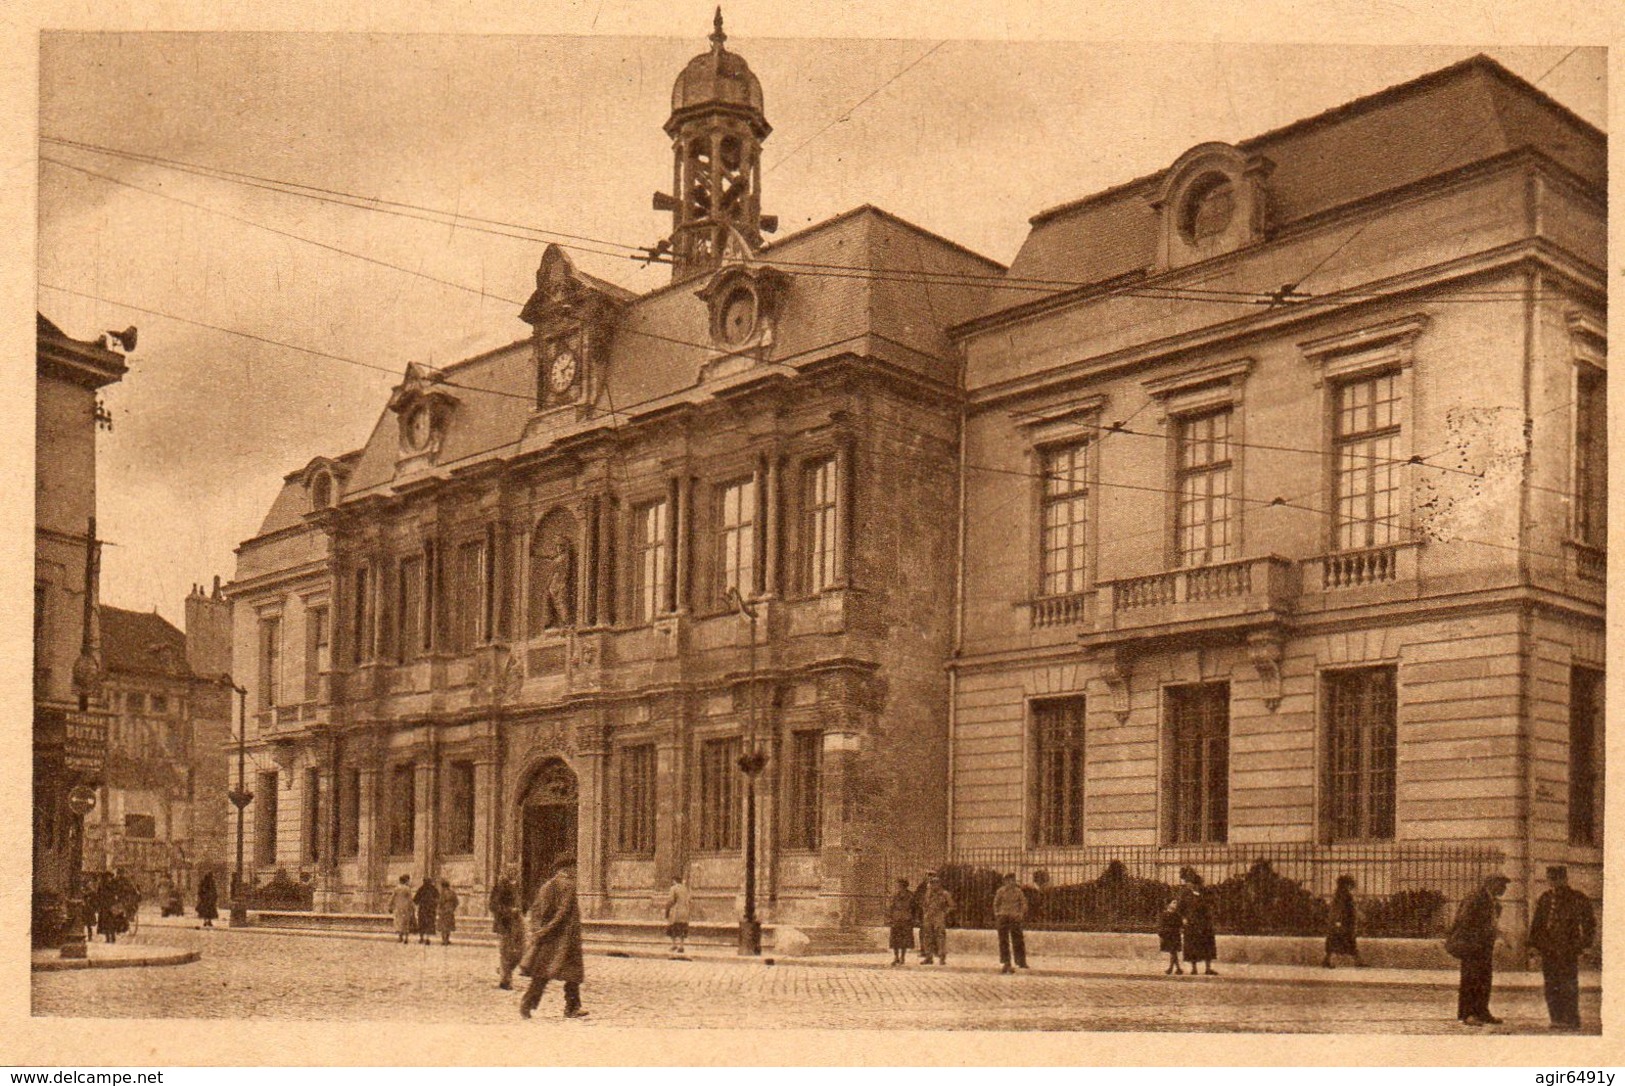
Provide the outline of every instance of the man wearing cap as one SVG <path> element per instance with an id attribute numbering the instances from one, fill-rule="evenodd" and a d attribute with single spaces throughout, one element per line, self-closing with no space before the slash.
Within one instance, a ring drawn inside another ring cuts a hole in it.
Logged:
<path id="1" fill-rule="evenodd" d="M 921 920 L 920 927 L 922 963 L 931 964 L 936 961 L 946 964 L 946 938 L 947 920 L 955 905 L 954 899 L 942 885 L 938 873 L 933 871 L 928 876 L 920 902 Z"/>
<path id="2" fill-rule="evenodd" d="M 1589 947 L 1595 935 L 1595 917 L 1591 902 L 1585 894 L 1569 886 L 1566 866 L 1554 865 L 1545 870 L 1550 887 L 1537 901 L 1528 938 L 1528 946 L 1540 953 L 1546 1001 L 1552 1029 L 1580 1029 L 1578 976 L 1580 955 Z"/>
<path id="3" fill-rule="evenodd" d="M 1501 908 L 1500 899 L 1509 882 L 1506 876 L 1497 873 L 1486 878 L 1480 888 L 1464 900 L 1456 916 L 1446 947 L 1461 960 L 1458 999 L 1458 1020 L 1469 1026 L 1502 1023 L 1490 1012 L 1489 1003 L 1493 982 L 1493 951 L 1500 934 L 1498 923 Z"/>
<path id="4" fill-rule="evenodd" d="M 538 891 L 530 910 L 531 942 L 525 960 L 520 963 L 520 971 L 532 979 L 521 1001 L 519 1014 L 527 1020 L 536 1008 L 549 981 L 555 979 L 564 983 L 564 1016 L 568 1018 L 584 1017 L 589 1013 L 581 1008 L 580 986 L 584 979 L 582 936 L 575 878 L 576 859 L 573 853 L 565 853 L 555 861 L 553 875 Z"/>

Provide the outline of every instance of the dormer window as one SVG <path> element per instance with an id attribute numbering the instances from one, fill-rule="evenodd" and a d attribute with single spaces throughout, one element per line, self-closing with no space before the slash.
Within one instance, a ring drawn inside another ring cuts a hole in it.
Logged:
<path id="1" fill-rule="evenodd" d="M 1151 203 L 1162 218 L 1156 271 L 1165 271 L 1217 257 L 1263 240 L 1267 223 L 1265 181 L 1272 164 L 1261 156 L 1250 156 L 1224 143 L 1207 143 L 1188 151 L 1170 168 Z"/>
<path id="2" fill-rule="evenodd" d="M 329 475 L 323 473 L 316 476 L 311 485 L 311 503 L 314 510 L 327 509 L 332 503 L 332 481 Z"/>
<path id="3" fill-rule="evenodd" d="M 1228 178 L 1218 173 L 1212 173 L 1201 178 L 1190 187 L 1181 210 L 1180 230 L 1187 241 L 1195 243 L 1222 234 L 1233 218 L 1235 201 L 1233 188 Z"/>

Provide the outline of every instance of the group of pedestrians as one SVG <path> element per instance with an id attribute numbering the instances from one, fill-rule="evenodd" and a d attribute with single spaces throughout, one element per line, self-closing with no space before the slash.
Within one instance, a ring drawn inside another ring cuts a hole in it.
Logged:
<path id="1" fill-rule="evenodd" d="M 1181 889 L 1166 905 L 1159 917 L 1158 932 L 1160 951 L 1169 955 L 1165 975 L 1185 975 L 1181 959 L 1191 965 L 1190 975 L 1197 975 L 1199 964 L 1205 967 L 1205 975 L 1218 975 L 1212 964 L 1217 957 L 1216 935 L 1210 890 L 1201 876 L 1193 867 L 1187 866 L 1180 869 Z"/>
<path id="2" fill-rule="evenodd" d="M 1552 1030 L 1579 1030 L 1579 959 L 1594 941 L 1596 930 L 1594 910 L 1588 896 L 1568 884 L 1567 866 L 1555 865 L 1546 868 L 1547 889 L 1537 901 L 1525 946 L 1541 955 L 1544 994 Z M 1459 959 L 1458 1020 L 1469 1026 L 1495 1025 L 1503 1022 L 1490 1011 L 1496 945 L 1507 942 L 1499 926 L 1501 898 L 1510 882 L 1505 875 L 1497 874 L 1487 877 L 1479 889 L 1462 902 L 1446 940 L 1446 950 Z"/>
<path id="3" fill-rule="evenodd" d="M 906 879 L 898 878 L 896 890 L 888 903 L 889 944 L 893 954 L 892 966 L 906 966 L 908 951 L 915 948 L 915 928 L 919 931 L 920 964 L 947 964 L 947 931 L 948 921 L 956 906 L 954 899 L 942 885 L 939 874 L 932 870 L 915 890 L 910 890 Z"/>
<path id="4" fill-rule="evenodd" d="M 116 868 L 106 872 L 91 872 L 84 875 L 85 882 L 82 888 L 83 911 L 79 919 L 85 929 L 87 943 L 99 934 L 107 944 L 116 943 L 117 937 L 130 931 L 137 915 L 141 898 L 139 890 L 130 878 Z"/>
<path id="5" fill-rule="evenodd" d="M 426 876 L 416 891 L 412 890 L 409 876 L 403 874 L 392 893 L 390 906 L 398 941 L 403 944 L 409 943 L 413 934 L 418 935 L 420 945 L 429 945 L 432 936 L 438 934 L 442 945 L 450 945 L 452 934 L 455 930 L 457 910 L 460 900 L 448 880 Z"/>

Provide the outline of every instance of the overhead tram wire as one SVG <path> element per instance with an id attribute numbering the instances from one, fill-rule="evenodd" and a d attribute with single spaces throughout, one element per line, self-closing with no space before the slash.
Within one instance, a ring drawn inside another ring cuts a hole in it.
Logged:
<path id="1" fill-rule="evenodd" d="M 42 288 L 101 302 L 113 306 L 248 339 L 268 345 L 396 376 L 399 370 L 316 349 L 303 347 L 251 333 L 48 283 L 40 283 Z M 1330 511 L 1299 503 L 1297 498 L 1251 498 L 1232 496 L 1232 500 L 1245 504 L 1290 508 L 1320 516 L 1331 516 Z M 966 469 L 1039 481 L 1061 477 L 1043 472 L 1035 472 L 967 462 Z M 1458 537 L 1450 541 L 1501 549 L 1559 560 L 1566 556 L 1468 537 Z M 1177 496 L 1180 492 L 1173 488 L 1093 480 L 1089 486 Z M 520 437 L 481 449 L 437 465 L 443 468 L 493 454 L 521 444 Z M 611 406 L 604 414 L 629 419 L 632 411 L 697 387 L 688 386 L 670 393 L 648 398 L 618 409 Z M 534 403 L 534 396 L 459 384 L 448 379 L 446 385 L 468 391 L 510 397 Z M 1409 531 L 1425 539 L 1424 530 L 1396 524 L 1396 530 Z M 1166 531 L 1166 526 L 1161 526 L 1147 534 L 1160 534 Z M 827 344 L 798 354 L 825 349 L 833 344 Z M 1126 540 L 1135 536 L 1117 536 Z"/>
<path id="2" fill-rule="evenodd" d="M 210 167 L 56 137 L 43 137 L 48 141 L 92 153 L 122 157 L 211 179 L 334 204 L 355 210 L 371 211 L 523 241 L 547 242 L 549 237 L 572 239 L 552 244 L 586 253 L 646 262 L 646 252 L 629 244 L 378 198 Z M 905 272 L 829 263 L 778 259 L 769 248 L 757 257 L 760 263 L 828 277 L 972 287 L 982 286 L 1050 295 L 1100 285 L 1098 281 L 1048 279 L 991 274 L 925 271 Z M 1143 297 L 1155 300 L 1224 302 L 1272 307 L 1279 303 L 1279 292 L 1216 289 L 1186 285 L 1126 284 L 1103 291 L 1103 296 Z M 42 161 L 248 223 L 263 225 L 74 164 L 42 156 Z M 1478 303 L 1523 298 L 1527 292 L 1517 289 L 1477 288 L 1431 299 L 1430 303 Z M 1363 291 L 1353 288 L 1330 295 L 1304 295 L 1293 300 L 1293 308 L 1302 309 L 1306 303 L 1388 297 L 1391 291 Z"/>

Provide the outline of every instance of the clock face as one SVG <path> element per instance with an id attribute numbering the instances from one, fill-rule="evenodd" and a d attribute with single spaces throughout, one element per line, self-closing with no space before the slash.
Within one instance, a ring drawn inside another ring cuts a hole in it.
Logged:
<path id="1" fill-rule="evenodd" d="M 756 302 L 752 293 L 747 290 L 739 290 L 730 296 L 723 311 L 721 325 L 723 338 L 728 342 L 734 344 L 743 343 L 753 332 L 756 321 Z"/>
<path id="2" fill-rule="evenodd" d="M 573 352 L 568 349 L 561 349 L 554 358 L 549 373 L 549 384 L 554 393 L 562 393 L 570 388 L 575 379 L 577 371 L 577 361 Z"/>
<path id="3" fill-rule="evenodd" d="M 411 412 L 407 424 L 407 437 L 409 445 L 414 449 L 421 449 L 427 446 L 432 435 L 432 421 L 430 409 L 427 405 L 420 405 Z"/>

